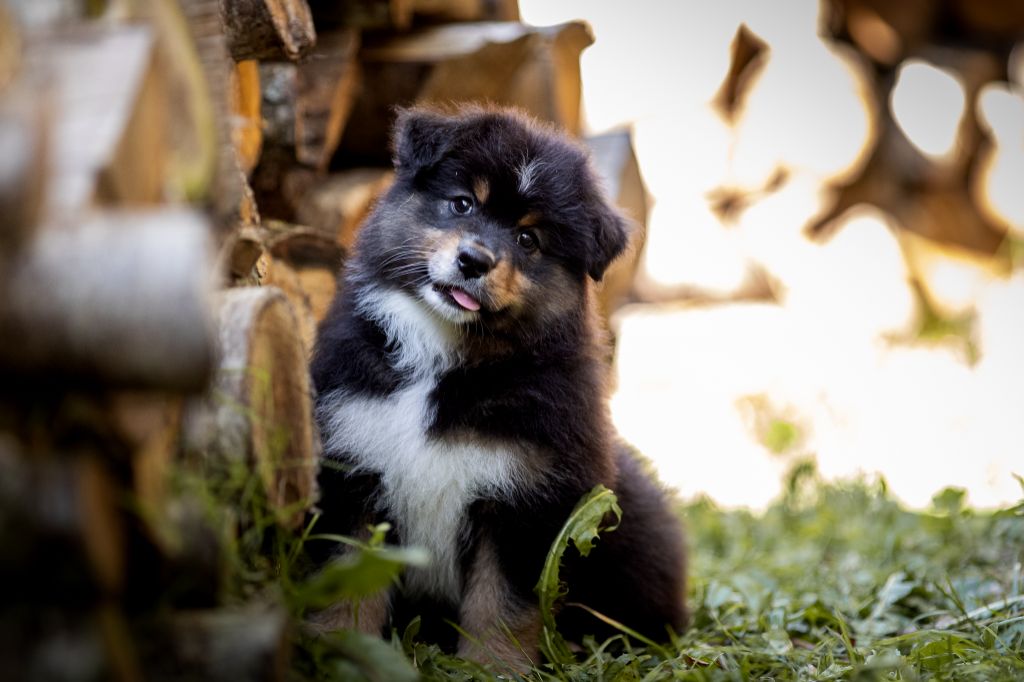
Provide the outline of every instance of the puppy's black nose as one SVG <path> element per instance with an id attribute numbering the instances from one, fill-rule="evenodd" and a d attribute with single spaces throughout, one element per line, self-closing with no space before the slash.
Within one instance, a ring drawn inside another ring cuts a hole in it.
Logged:
<path id="1" fill-rule="evenodd" d="M 485 274 L 493 268 L 495 264 L 495 259 L 493 255 L 487 251 L 477 246 L 470 244 L 465 244 L 460 246 L 457 258 L 457 264 L 460 271 L 465 278 L 472 279 L 479 277 Z"/>

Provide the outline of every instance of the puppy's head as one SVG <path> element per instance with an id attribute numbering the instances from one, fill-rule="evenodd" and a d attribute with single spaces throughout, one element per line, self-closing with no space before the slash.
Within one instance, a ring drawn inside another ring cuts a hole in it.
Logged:
<path id="1" fill-rule="evenodd" d="M 394 138 L 396 181 L 365 230 L 362 257 L 376 259 L 375 274 L 414 295 L 448 321 L 475 329 L 523 329 L 533 322 L 547 322 L 581 306 L 587 279 L 600 280 L 611 261 L 625 249 L 628 240 L 626 223 L 602 193 L 585 151 L 571 140 L 519 114 L 505 110 L 465 109 L 453 116 L 422 108 L 400 112 Z"/>

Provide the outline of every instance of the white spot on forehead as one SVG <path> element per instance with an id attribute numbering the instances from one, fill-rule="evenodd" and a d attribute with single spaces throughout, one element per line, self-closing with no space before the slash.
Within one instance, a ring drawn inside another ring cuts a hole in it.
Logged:
<path id="1" fill-rule="evenodd" d="M 538 172 L 544 167 L 544 163 L 536 159 L 528 161 L 524 160 L 517 168 L 516 171 L 519 178 L 518 189 L 521 195 L 527 193 L 535 180 Z"/>

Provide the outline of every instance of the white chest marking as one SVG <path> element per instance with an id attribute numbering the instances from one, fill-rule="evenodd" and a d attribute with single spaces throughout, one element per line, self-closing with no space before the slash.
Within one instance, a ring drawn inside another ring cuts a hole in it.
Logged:
<path id="1" fill-rule="evenodd" d="M 475 442 L 455 442 L 427 437 L 426 429 L 434 416 L 427 403 L 435 382 L 424 379 L 382 399 L 333 394 L 321 403 L 321 409 L 328 432 L 327 451 L 348 453 L 347 463 L 357 470 L 380 474 L 383 492 L 378 508 L 394 519 L 403 544 L 423 547 L 430 551 L 433 560 L 428 568 L 407 571 L 405 584 L 413 590 L 458 600 L 460 580 L 458 560 L 459 532 L 469 504 L 475 499 L 505 497 L 515 490 L 522 460 L 509 448 Z"/>
<path id="2" fill-rule="evenodd" d="M 392 363 L 397 367 L 411 372 L 413 382 L 385 397 L 368 397 L 349 394 L 342 389 L 321 398 L 317 414 L 325 429 L 325 451 L 346 454 L 346 463 L 360 471 L 380 474 L 384 494 L 377 507 L 395 520 L 402 543 L 428 548 L 433 560 L 428 568 L 406 571 L 406 586 L 412 590 L 458 600 L 460 582 L 459 555 L 459 531 L 469 505 L 475 499 L 507 496 L 517 489 L 523 460 L 512 447 L 470 438 L 455 440 L 431 438 L 426 432 L 436 415 L 429 396 L 436 386 L 438 372 L 448 368 L 457 356 L 448 327 L 408 295 L 392 291 L 363 297 L 360 308 L 382 325 L 392 346 Z"/>

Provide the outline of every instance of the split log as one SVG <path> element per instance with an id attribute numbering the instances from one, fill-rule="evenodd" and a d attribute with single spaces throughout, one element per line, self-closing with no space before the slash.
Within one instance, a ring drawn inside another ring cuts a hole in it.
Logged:
<path id="1" fill-rule="evenodd" d="M 0 573 L 6 585 L 19 584 L 17 599 L 33 603 L 46 603 L 57 599 L 64 607 L 76 600 L 86 604 L 100 592 L 115 593 L 123 584 L 125 573 L 125 531 L 118 502 L 120 496 L 116 483 L 104 464 L 96 457 L 84 454 L 63 458 L 35 456 L 29 459 L 9 441 L 0 441 L 0 533 L 5 551 Z"/>
<path id="2" fill-rule="evenodd" d="M 160 545 L 161 520 L 166 517 L 169 500 L 168 485 L 178 450 L 183 399 L 178 395 L 150 392 L 127 391 L 114 393 L 110 399 L 110 421 L 112 430 L 132 454 L 131 463 L 133 502 L 143 520 L 152 522 L 146 525 Z"/>
<path id="3" fill-rule="evenodd" d="M 211 192 L 216 149 L 215 116 L 195 47 L 178 5 L 169 1 L 146 4 L 145 24 L 121 25 L 92 23 L 67 27 L 27 41 L 22 78 L 29 98 L 48 108 L 53 130 L 50 140 L 53 157 L 45 159 L 48 167 L 46 215 L 56 219 L 76 215 L 88 205 L 153 205 L 170 198 L 205 199 Z M 223 99 L 226 88 L 221 86 L 216 94 Z M 228 120 L 225 111 L 216 114 Z"/>
<path id="4" fill-rule="evenodd" d="M 232 142 L 231 105 L 231 80 L 235 65 L 228 50 L 220 0 L 178 0 L 194 43 L 206 82 L 207 91 L 212 104 L 213 132 L 216 160 L 209 196 L 216 226 L 221 233 L 233 231 L 240 220 L 240 214 L 245 206 L 246 180 Z"/>
<path id="5" fill-rule="evenodd" d="M 393 179 L 393 171 L 379 168 L 355 168 L 315 179 L 295 204 L 295 221 L 300 224 L 307 225 L 331 237 L 346 250 L 352 249 L 360 225 L 369 213 L 375 201 L 387 190 Z"/>
<path id="6" fill-rule="evenodd" d="M 163 200 L 168 170 L 167 140 L 162 132 L 167 126 L 168 91 L 161 70 L 156 68 L 154 32 L 144 26 L 104 26 L 84 25 L 61 31 L 46 40 L 29 41 L 25 55 L 26 71 L 51 90 L 54 119 L 53 150 L 60 150 L 49 159 L 50 171 L 47 190 L 47 215 L 56 218 L 74 215 L 90 204 L 154 204 Z"/>
<path id="7" fill-rule="evenodd" d="M 228 47 L 233 58 L 237 61 L 257 59 L 284 58 L 295 60 L 302 56 L 312 48 L 317 39 L 311 12 L 305 0 L 222 0 Z"/>
<path id="8" fill-rule="evenodd" d="M 20 66 L 22 46 L 21 36 L 17 22 L 10 10 L 5 4 L 0 4 L 0 91 L 7 87 L 15 78 Z"/>
<path id="9" fill-rule="evenodd" d="M 291 648 L 289 619 L 282 609 L 248 607 L 244 609 L 177 612 L 152 624 L 142 626 L 141 657 L 149 679 L 161 682 L 167 681 L 206 680 L 210 682 L 272 682 L 286 679 Z"/>
<path id="10" fill-rule="evenodd" d="M 265 238 L 268 255 L 264 282 L 281 289 L 288 298 L 298 317 L 299 328 L 307 358 L 311 356 L 318 323 L 324 318 L 335 294 L 337 277 L 342 262 L 343 252 L 333 237 L 314 229 L 272 221 L 268 223 Z"/>
<path id="11" fill-rule="evenodd" d="M 321 29 L 327 27 L 347 27 L 364 30 L 395 30 L 404 31 L 410 27 L 412 20 L 414 0 L 308 0 L 317 28 Z"/>
<path id="12" fill-rule="evenodd" d="M 599 303 L 601 311 L 607 319 L 615 309 L 627 301 L 632 291 L 640 257 L 645 246 L 648 209 L 647 195 L 633 147 L 631 134 L 626 129 L 586 138 L 595 167 L 609 195 L 629 220 L 633 231 L 630 237 L 630 246 L 626 253 L 612 264 L 604 275 L 599 292 Z"/>
<path id="13" fill-rule="evenodd" d="M 263 106 L 267 143 L 294 150 L 294 158 L 300 163 L 321 171 L 325 170 L 338 144 L 351 111 L 358 81 L 358 69 L 356 58 L 359 42 L 359 35 L 351 29 L 322 34 L 315 50 L 302 63 L 263 63 L 260 67 L 264 95 Z"/>
<path id="14" fill-rule="evenodd" d="M 5 4 L 11 10 L 18 21 L 27 31 L 46 31 L 55 27 L 64 26 L 84 21 L 90 18 L 90 9 L 94 15 L 96 8 L 92 3 L 83 1 L 53 0 L 5 0 Z"/>
<path id="15" fill-rule="evenodd" d="M 394 106 L 427 103 L 445 104 L 469 101 L 485 101 L 519 107 L 541 119 L 553 122 L 574 135 L 580 132 L 580 103 L 581 89 L 579 59 L 582 50 L 594 41 L 589 26 L 581 22 L 538 28 L 510 22 L 456 24 L 420 29 L 407 35 L 367 41 L 361 53 L 365 83 L 373 85 L 360 91 L 338 153 L 348 162 L 369 165 L 389 164 L 389 136 L 394 114 Z"/>
<path id="16" fill-rule="evenodd" d="M 260 77 L 258 64 L 254 59 L 237 62 L 232 73 L 231 85 L 232 139 L 241 169 L 246 175 L 250 174 L 258 162 L 263 142 Z"/>
<path id="17" fill-rule="evenodd" d="M 413 0 L 413 9 L 416 21 L 426 23 L 470 22 L 475 21 L 520 21 L 519 9 L 517 0 Z"/>
<path id="18" fill-rule="evenodd" d="M 242 286 L 258 284 L 262 277 L 255 269 L 264 253 L 264 248 L 261 234 L 257 228 L 249 226 L 241 228 L 230 235 L 221 248 L 216 271 L 223 274 L 227 286 Z"/>
<path id="19" fill-rule="evenodd" d="M 36 604 L 0 619 L 0 679 L 15 680 L 78 682 L 93 682 L 104 679 L 113 682 L 134 682 L 146 679 L 139 666 L 135 648 L 125 615 L 114 605 L 106 602 L 98 607 L 72 611 L 64 604 L 41 608 Z"/>
<path id="20" fill-rule="evenodd" d="M 302 522 L 304 512 L 314 495 L 317 454 L 312 425 L 312 408 L 306 356 L 297 327 L 296 315 L 280 290 L 270 287 L 232 288 L 221 295 L 219 311 L 219 368 L 208 394 L 190 402 L 186 409 L 184 436 L 187 450 L 215 465 L 252 467 L 259 473 L 269 502 L 283 524 L 294 527 Z"/>
<path id="21" fill-rule="evenodd" d="M 0 366 L 13 373 L 41 372 L 102 379 L 106 384 L 194 391 L 205 384 L 211 365 L 212 332 L 209 324 L 207 275 L 211 267 L 208 223 L 200 213 L 168 209 L 154 212 L 111 212 L 92 215 L 76 226 L 53 225 L 43 229 L 0 273 L 0 329 Z"/>
<path id="22" fill-rule="evenodd" d="M 4 98 L 0 100 L 0 148 L 3 152 L 0 156 L 0 252 L 11 251 L 23 244 L 34 231 L 42 216 L 43 211 L 51 131 L 50 120 L 50 108 L 46 97 L 31 96 L 26 90 L 28 84 L 20 83 L 4 91 Z"/>

